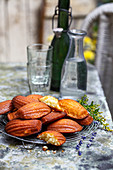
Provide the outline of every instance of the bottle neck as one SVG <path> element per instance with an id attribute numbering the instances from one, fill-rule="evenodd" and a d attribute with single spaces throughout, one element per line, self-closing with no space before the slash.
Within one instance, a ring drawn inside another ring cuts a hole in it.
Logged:
<path id="1" fill-rule="evenodd" d="M 78 38 L 78 37 L 74 39 L 75 45 L 75 52 L 74 57 L 79 58 L 84 58 L 83 51 L 83 38 L 82 37 Z"/>
<path id="2" fill-rule="evenodd" d="M 63 28 L 63 30 L 67 30 L 68 28 L 68 23 L 69 25 L 68 20 L 69 16 L 68 13 L 70 4 L 70 0 L 59 0 L 58 6 L 59 8 L 58 25 L 58 28 Z"/>
<path id="3" fill-rule="evenodd" d="M 82 30 L 72 29 L 73 30 L 69 30 L 68 32 L 70 39 L 71 43 L 70 54 L 69 53 L 70 58 L 76 57 L 77 59 L 77 57 L 80 58 L 84 59 L 83 48 L 83 41 L 84 37 L 87 33 L 86 32 Z"/>

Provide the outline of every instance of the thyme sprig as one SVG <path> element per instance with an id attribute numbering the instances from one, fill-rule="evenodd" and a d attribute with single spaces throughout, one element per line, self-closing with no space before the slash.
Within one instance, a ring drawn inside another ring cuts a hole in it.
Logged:
<path id="1" fill-rule="evenodd" d="M 102 126 L 102 128 L 108 131 L 113 131 L 113 130 L 112 130 L 108 127 L 109 125 L 110 124 L 106 123 L 106 118 L 105 120 L 104 116 L 100 115 L 104 112 L 100 112 L 100 108 L 99 107 L 100 105 L 99 104 L 95 104 L 94 101 L 91 101 L 90 105 L 88 102 L 89 100 L 87 96 L 88 95 L 85 95 L 79 100 L 78 101 L 89 113 L 93 118 L 94 120 L 99 121 Z"/>

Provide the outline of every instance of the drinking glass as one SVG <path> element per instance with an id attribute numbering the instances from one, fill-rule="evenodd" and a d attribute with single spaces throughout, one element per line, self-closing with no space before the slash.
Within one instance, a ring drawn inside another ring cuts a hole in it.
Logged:
<path id="1" fill-rule="evenodd" d="M 45 95 L 49 94 L 50 87 L 51 81 L 52 62 L 52 51 L 53 47 L 51 46 L 46 45 L 42 44 L 32 44 L 27 47 L 27 55 L 28 59 L 27 68 L 27 73 L 29 89 L 31 94 L 36 94 Z"/>

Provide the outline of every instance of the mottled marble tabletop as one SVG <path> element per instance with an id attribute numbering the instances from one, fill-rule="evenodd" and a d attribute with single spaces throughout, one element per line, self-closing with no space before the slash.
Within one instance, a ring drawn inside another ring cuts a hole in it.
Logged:
<path id="1" fill-rule="evenodd" d="M 46 145 L 37 144 L 32 150 L 28 150 L 23 147 L 32 147 L 32 144 L 26 143 L 23 145 L 21 141 L 9 137 L 1 133 L 0 134 L 0 170 L 10 169 L 19 170 L 42 170 L 40 169 L 47 170 L 53 169 L 74 170 L 78 169 L 81 170 L 90 170 L 95 169 L 104 170 L 113 169 L 113 132 L 110 132 L 103 130 L 99 127 L 90 133 L 84 140 L 81 138 L 82 142 L 80 148 L 81 154 L 78 154 L 78 151 L 76 147 L 80 143 L 80 139 L 74 141 L 70 141 L 67 145 L 62 145 L 61 147 L 57 147 L 48 145 L 48 149 L 45 151 L 42 150 L 42 147 Z M 9 63 L 5 64 L 0 62 L 0 102 L 9 99 L 17 95 L 25 95 L 29 94 L 29 90 L 27 81 L 26 64 L 24 63 Z M 102 113 L 105 117 L 111 129 L 113 129 L 113 126 L 111 116 L 101 85 L 98 74 L 95 68 L 91 64 L 88 68 L 88 77 L 87 90 L 87 94 L 89 98 L 89 101 L 94 101 L 98 104 L 100 104 L 100 110 L 104 113 Z M 55 94 L 56 96 L 59 94 Z M 88 146 L 89 143 L 89 148 Z"/>

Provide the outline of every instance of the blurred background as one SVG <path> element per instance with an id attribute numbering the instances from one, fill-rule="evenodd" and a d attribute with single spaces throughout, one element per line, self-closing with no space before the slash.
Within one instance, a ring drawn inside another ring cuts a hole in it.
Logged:
<path id="1" fill-rule="evenodd" d="M 4 0 L 0 0 L 0 62 L 27 62 L 27 55 L 26 48 L 29 44 L 36 43 L 41 43 L 50 44 L 53 36 L 52 27 L 52 17 L 55 11 L 55 8 L 58 4 L 58 0 Z M 113 0 L 70 0 L 70 5 L 72 8 L 72 12 L 73 20 L 70 28 L 80 29 L 83 22 L 87 15 L 92 11 L 103 4 L 107 4 L 113 2 Z M 110 70 L 102 70 L 99 64 L 97 69 L 100 75 L 101 80 L 104 90 L 111 112 L 113 112 L 113 63 L 112 48 L 110 48 L 111 51 L 104 63 L 109 62 L 110 66 L 103 65 L 101 66 Z M 95 64 L 96 52 L 97 47 L 98 29 L 98 22 L 95 22 L 93 25 L 91 30 L 88 35 L 84 40 L 84 53 L 86 60 L 90 63 Z M 113 15 L 109 16 L 111 17 L 107 16 L 107 23 L 109 18 L 111 18 L 107 26 L 105 25 L 106 28 L 110 27 L 110 30 L 113 30 Z M 108 42 L 111 44 L 110 40 L 109 42 L 110 33 L 108 29 L 109 35 L 107 39 L 107 45 L 103 45 L 109 47 Z M 113 35 L 112 37 L 112 45 L 113 43 Z M 101 61 L 97 62 L 100 64 Z M 101 75 L 101 70 L 103 71 Z M 106 49 L 105 52 L 106 54 Z"/>
<path id="2" fill-rule="evenodd" d="M 0 0 L 0 62 L 26 62 L 27 58 L 26 51 L 26 46 L 33 43 L 38 43 L 38 42 L 42 43 L 49 44 L 52 38 L 53 33 L 52 30 L 52 17 L 54 13 L 55 7 L 58 3 L 58 0 L 53 0 L 55 1 L 49 0 Z M 104 3 L 113 2 L 109 0 L 70 0 L 70 6 L 72 7 L 72 11 L 73 19 L 71 27 L 76 28 L 80 28 L 83 20 L 87 15 L 90 12 L 98 6 Z"/>

